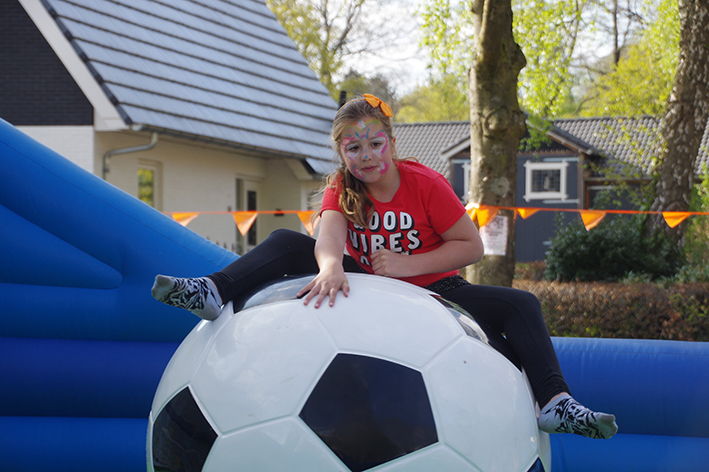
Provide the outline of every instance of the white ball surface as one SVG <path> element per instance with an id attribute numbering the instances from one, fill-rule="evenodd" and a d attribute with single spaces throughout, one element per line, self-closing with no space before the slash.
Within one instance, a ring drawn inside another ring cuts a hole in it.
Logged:
<path id="1" fill-rule="evenodd" d="M 486 342 L 485 334 L 470 318 L 445 304 L 433 293 L 395 279 L 348 273 L 351 291 L 347 298 L 340 294 L 334 307 L 305 305 L 293 295 L 311 278 L 286 279 L 252 296 L 236 314 L 230 302 L 215 321 L 199 323 L 178 348 L 166 369 L 154 397 L 148 431 L 148 469 L 217 472 L 232 470 L 267 471 L 420 471 L 521 472 L 551 470 L 548 435 L 537 429 L 534 399 L 524 374 Z"/>

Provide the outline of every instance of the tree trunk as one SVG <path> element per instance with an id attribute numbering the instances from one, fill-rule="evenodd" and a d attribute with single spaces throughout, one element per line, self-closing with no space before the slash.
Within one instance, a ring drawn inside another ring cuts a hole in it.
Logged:
<path id="1" fill-rule="evenodd" d="M 518 72 L 526 65 L 525 57 L 513 38 L 511 0 L 474 0 L 473 6 L 476 47 L 472 67 L 469 74 L 469 86 L 471 117 L 471 171 L 469 199 L 472 203 L 495 206 L 515 206 L 516 161 L 519 142 L 526 129 L 524 116 L 519 106 L 517 95 Z M 515 268 L 514 211 L 501 210 L 499 215 L 507 216 L 508 232 L 506 255 L 486 255 L 481 262 L 467 268 L 465 277 L 472 283 L 505 286 L 511 286 Z"/>
<path id="2" fill-rule="evenodd" d="M 661 124 L 660 131 L 664 144 L 657 172 L 657 181 L 652 211 L 688 211 L 694 182 L 694 172 L 699 148 L 709 117 L 709 0 L 679 0 L 680 18 L 681 22 L 679 63 L 674 85 L 667 104 L 666 114 Z M 686 222 L 672 229 L 665 224 L 662 216 L 653 217 L 651 228 L 653 232 L 663 232 L 678 244 L 683 246 Z"/>

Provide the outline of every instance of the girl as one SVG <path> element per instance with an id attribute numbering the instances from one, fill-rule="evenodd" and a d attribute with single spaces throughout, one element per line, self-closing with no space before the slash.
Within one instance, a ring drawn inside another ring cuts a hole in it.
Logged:
<path id="1" fill-rule="evenodd" d="M 184 308 L 205 319 L 216 319 L 222 304 L 257 286 L 285 275 L 317 273 L 298 295 L 306 305 L 312 302 L 319 309 L 325 298 L 332 307 L 339 293 L 346 297 L 350 292 L 346 272 L 366 272 L 400 279 L 426 288 L 463 307 L 483 326 L 505 334 L 523 365 L 539 405 L 543 405 L 538 421 L 540 429 L 550 433 L 569 432 L 592 438 L 609 438 L 618 432 L 614 416 L 589 410 L 575 401 L 570 395 L 544 322 L 539 301 L 532 294 L 510 288 L 472 285 L 456 273 L 459 268 L 479 261 L 483 254 L 483 245 L 479 233 L 446 179 L 441 175 L 415 161 L 397 159 L 391 123 L 391 109 L 376 97 L 365 93 L 363 98 L 351 100 L 339 110 L 333 122 L 332 135 L 341 166 L 327 181 L 324 192 L 318 241 L 294 231 L 276 230 L 260 245 L 222 270 L 203 278 L 185 279 L 157 275 L 152 295 L 163 303 Z"/>

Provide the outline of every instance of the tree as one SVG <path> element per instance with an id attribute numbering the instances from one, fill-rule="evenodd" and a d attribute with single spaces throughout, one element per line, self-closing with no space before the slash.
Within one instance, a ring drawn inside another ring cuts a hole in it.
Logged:
<path id="1" fill-rule="evenodd" d="M 513 207 L 515 203 L 516 160 L 519 141 L 525 133 L 525 118 L 519 106 L 517 95 L 517 85 L 519 74 L 526 62 L 524 54 L 514 39 L 512 29 L 512 9 L 510 0 L 474 0 L 472 5 L 475 45 L 469 78 L 471 125 L 471 171 L 469 201 L 488 205 Z M 515 267 L 513 213 L 501 210 L 502 216 L 507 216 L 508 238 L 505 256 L 485 256 L 481 262 L 467 268 L 466 278 L 471 282 L 505 286 L 511 286 Z"/>
<path id="2" fill-rule="evenodd" d="M 351 59 L 368 55 L 374 55 L 404 34 L 402 29 L 389 24 L 385 15 L 378 14 L 379 10 L 387 0 L 266 0 L 268 5 L 304 57 L 334 98 L 338 99 L 340 91 L 340 83 L 344 78 L 345 64 Z"/>
<path id="3" fill-rule="evenodd" d="M 554 117 L 567 108 L 575 80 L 570 71 L 582 18 L 583 9 L 588 3 L 569 0 L 546 1 L 530 0 L 516 0 L 510 4 L 513 11 L 513 29 L 515 38 L 528 60 L 527 65 L 519 76 L 519 96 L 523 110 L 541 117 Z M 473 61 L 475 33 L 470 0 L 423 0 L 417 15 L 422 19 L 421 44 L 429 53 L 429 65 L 433 80 L 432 85 L 445 85 L 437 80 L 450 75 L 458 78 L 460 94 L 467 94 L 467 84 L 462 80 Z"/>
<path id="4" fill-rule="evenodd" d="M 467 74 L 472 60 L 471 53 L 474 45 L 473 22 L 469 1 L 458 1 L 451 4 L 451 0 L 424 0 L 415 14 L 422 20 L 420 45 L 428 51 L 429 59 L 429 76 L 428 83 L 418 87 L 411 93 L 401 99 L 401 107 L 397 115 L 397 121 L 406 122 L 421 122 L 456 121 L 469 119 L 469 107 Z"/>
<path id="5" fill-rule="evenodd" d="M 467 88 L 467 81 L 462 78 L 450 75 L 437 80 L 430 79 L 427 85 L 418 87 L 411 93 L 399 99 L 396 115 L 396 122 L 431 122 L 454 121 L 465 121 L 469 119 L 470 113 L 467 90 L 461 91 L 459 82 L 465 83 Z"/>
<path id="6" fill-rule="evenodd" d="M 660 128 L 660 133 L 665 143 L 657 173 L 657 181 L 655 189 L 655 198 L 651 208 L 657 211 L 688 211 L 694 184 L 695 166 L 701 140 L 709 119 L 709 0 L 679 0 L 680 29 L 679 60 L 676 78 L 667 105 L 665 115 Z M 653 219 L 653 228 L 655 232 L 663 232 L 680 246 L 684 243 L 685 222 L 671 230 L 660 217 Z"/>
<path id="7" fill-rule="evenodd" d="M 338 85 L 339 89 L 346 92 L 348 99 L 368 93 L 372 94 L 383 100 L 393 108 L 397 108 L 397 102 L 395 96 L 395 92 L 387 77 L 377 73 L 370 78 L 354 70 L 350 69 L 343 79 Z"/>
<path id="8" fill-rule="evenodd" d="M 353 31 L 359 28 L 362 8 L 366 0 L 344 0 L 340 2 L 329 0 L 321 0 L 317 3 L 306 0 L 267 0 L 267 4 L 296 45 L 296 46 L 334 98 L 339 94 L 334 78 L 343 65 L 343 56 L 350 53 L 348 47 Z"/>
<path id="9" fill-rule="evenodd" d="M 569 100 L 575 80 L 570 71 L 582 22 L 582 14 L 587 3 L 570 0 L 547 1 L 527 0 L 516 0 L 512 5 L 514 17 L 514 28 L 515 38 L 527 58 L 526 66 L 519 75 L 519 91 L 523 109 L 529 113 L 541 117 L 548 118 L 558 116 Z"/>
<path id="10" fill-rule="evenodd" d="M 581 116 L 611 116 L 626 117 L 643 115 L 648 116 L 661 116 L 664 112 L 675 78 L 679 53 L 679 16 L 676 0 L 663 0 L 657 7 L 654 20 L 647 23 L 647 27 L 636 39 L 635 43 L 624 48 L 625 52 L 609 72 L 599 76 L 589 90 L 580 111 Z"/>

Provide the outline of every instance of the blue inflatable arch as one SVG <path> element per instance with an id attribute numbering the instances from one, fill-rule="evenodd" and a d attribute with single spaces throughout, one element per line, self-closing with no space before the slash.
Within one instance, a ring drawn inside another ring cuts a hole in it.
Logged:
<path id="1" fill-rule="evenodd" d="M 199 320 L 183 310 L 167 307 L 153 300 L 149 292 L 155 273 L 194 276 L 213 272 L 235 259 L 235 255 L 209 242 L 132 197 L 83 170 L 0 120 L 0 355 L 0 469 L 16 472 L 56 470 L 118 472 L 144 471 L 147 418 L 159 378 L 178 344 Z M 584 404 L 616 414 L 621 432 L 609 441 L 592 440 L 570 435 L 551 435 L 553 471 L 698 472 L 709 468 L 709 344 L 661 341 L 555 338 L 554 343 L 573 394 Z"/>

